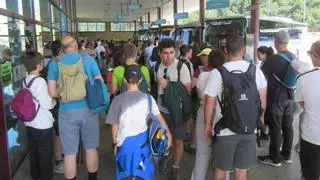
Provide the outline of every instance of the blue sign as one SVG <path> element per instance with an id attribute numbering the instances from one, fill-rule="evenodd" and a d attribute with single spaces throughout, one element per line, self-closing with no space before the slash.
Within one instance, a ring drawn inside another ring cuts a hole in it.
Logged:
<path id="1" fill-rule="evenodd" d="M 143 24 L 143 29 L 149 29 L 149 25 L 150 24 L 147 23 Z"/>
<path id="2" fill-rule="evenodd" d="M 155 23 L 153 24 L 158 25 L 165 24 L 166 23 L 166 19 L 160 19 L 153 22 Z"/>
<path id="3" fill-rule="evenodd" d="M 216 9 L 225 8 L 229 7 L 230 3 L 230 0 L 206 0 L 206 8 L 207 10 L 212 9 Z"/>
<path id="4" fill-rule="evenodd" d="M 138 4 L 129 4 L 128 9 L 129 7 L 129 10 L 133 11 L 137 11 L 140 7 L 140 5 Z"/>
<path id="5" fill-rule="evenodd" d="M 188 17 L 188 12 L 184 12 L 182 13 L 175 13 L 174 15 L 174 19 L 187 19 Z"/>

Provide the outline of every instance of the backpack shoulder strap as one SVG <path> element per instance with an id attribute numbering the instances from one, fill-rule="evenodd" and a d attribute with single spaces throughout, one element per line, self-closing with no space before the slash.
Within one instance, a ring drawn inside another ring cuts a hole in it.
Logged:
<path id="1" fill-rule="evenodd" d="M 251 76 L 252 74 L 254 81 L 256 78 L 256 66 L 253 64 L 251 62 L 246 73 L 250 74 Z"/>
<path id="2" fill-rule="evenodd" d="M 154 67 L 154 68 L 156 75 L 159 69 L 159 67 L 161 63 L 159 62 L 157 62 Z"/>
<path id="3" fill-rule="evenodd" d="M 149 111 L 150 115 L 152 111 L 152 99 L 150 98 L 152 98 L 150 94 L 147 94 L 148 98 L 148 103 Z"/>
<path id="4" fill-rule="evenodd" d="M 182 66 L 184 63 L 185 62 L 179 61 L 178 62 L 177 66 L 178 76 L 178 82 L 180 82 L 180 73 Z"/>
<path id="5" fill-rule="evenodd" d="M 27 88 L 30 88 L 32 85 L 35 79 L 39 78 L 41 76 L 37 76 L 33 78 L 32 78 L 28 84 L 26 85 L 26 78 L 23 79 L 25 80 L 23 80 L 25 84 Z"/>
<path id="6" fill-rule="evenodd" d="M 226 78 L 228 75 L 229 74 L 231 73 L 223 66 L 221 66 L 216 69 L 219 71 L 222 78 L 222 81 L 225 82 Z"/>
<path id="7" fill-rule="evenodd" d="M 311 73 L 315 71 L 320 70 L 320 69 L 316 68 L 315 69 L 305 72 L 301 74 L 297 77 L 297 80 L 301 77 L 307 74 Z"/>
<path id="8" fill-rule="evenodd" d="M 157 75 L 161 62 L 156 62 L 156 63 L 153 68 L 154 72 L 153 71 L 154 76 L 154 80 L 157 81 Z"/>
<path id="9" fill-rule="evenodd" d="M 287 61 L 287 62 L 291 62 L 293 59 L 289 57 L 286 53 L 280 52 L 276 54 L 281 57 Z"/>

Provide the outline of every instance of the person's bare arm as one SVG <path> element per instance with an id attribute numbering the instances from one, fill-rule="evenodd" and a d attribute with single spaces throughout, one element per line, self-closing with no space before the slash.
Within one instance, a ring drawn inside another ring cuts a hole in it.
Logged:
<path id="1" fill-rule="evenodd" d="M 212 97 L 207 95 L 205 97 L 204 112 L 205 128 L 205 134 L 207 137 L 211 137 L 212 135 L 212 127 L 213 121 L 212 123 L 213 110 L 215 109 L 216 103 L 216 97 Z"/>
<path id="2" fill-rule="evenodd" d="M 119 127 L 119 125 L 117 124 L 113 124 L 112 127 L 112 135 L 114 150 L 114 154 L 115 156 L 117 152 L 117 148 L 116 141 L 117 143 L 116 138 L 118 133 Z"/>
<path id="3" fill-rule="evenodd" d="M 192 88 L 192 84 L 190 83 L 186 83 L 188 84 L 184 84 L 185 88 L 187 92 L 191 92 Z"/>
<path id="4" fill-rule="evenodd" d="M 168 139 L 168 144 L 167 148 L 170 148 L 172 144 L 172 136 L 170 131 L 162 115 L 160 114 L 156 116 L 157 119 L 159 123 L 160 123 L 167 133 Z"/>
<path id="5" fill-rule="evenodd" d="M 57 91 L 56 93 L 57 86 L 56 81 L 52 80 L 48 80 L 48 92 L 50 96 L 50 97 L 55 98 L 53 97 L 57 97 Z"/>
<path id="6" fill-rule="evenodd" d="M 196 87 L 198 78 L 193 77 L 192 82 L 192 88 Z"/>
<path id="7" fill-rule="evenodd" d="M 111 92 L 113 95 L 117 95 L 116 94 L 118 91 L 119 90 L 118 85 L 117 83 L 112 83 L 111 86 Z"/>
<path id="8" fill-rule="evenodd" d="M 259 93 L 261 102 L 261 106 L 262 112 L 261 117 L 264 117 L 265 109 L 266 109 L 267 99 L 267 88 L 263 88 L 259 90 Z M 260 118 L 263 119 L 265 118 Z"/>

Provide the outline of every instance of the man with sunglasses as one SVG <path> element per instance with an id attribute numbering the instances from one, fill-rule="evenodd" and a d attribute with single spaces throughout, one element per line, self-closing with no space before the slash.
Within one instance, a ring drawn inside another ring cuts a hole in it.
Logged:
<path id="1" fill-rule="evenodd" d="M 175 119 L 170 117 L 170 113 L 167 108 L 164 107 L 164 90 L 167 88 L 170 81 L 177 82 L 180 74 L 180 81 L 184 86 L 184 87 L 189 93 L 191 90 L 191 79 L 189 71 L 187 66 L 183 63 L 179 72 L 178 71 L 178 66 L 179 60 L 175 58 L 175 49 L 176 45 L 174 40 L 168 39 L 164 39 L 159 43 L 159 47 L 161 62 L 158 69 L 155 74 L 155 77 L 157 77 L 158 89 L 158 102 L 159 108 L 169 127 L 169 128 L 173 135 L 174 151 L 173 155 L 174 159 L 172 167 L 171 176 L 170 178 L 173 180 L 180 180 L 179 173 L 179 165 L 182 159 L 183 155 L 183 141 L 186 135 L 186 130 L 184 124 L 176 124 Z"/>
<path id="2" fill-rule="evenodd" d="M 282 30 L 275 33 L 274 36 L 274 45 L 278 53 L 278 54 L 269 57 L 262 68 L 262 70 L 266 76 L 268 85 L 267 90 L 267 106 L 265 116 L 265 121 L 268 125 L 270 130 L 269 129 L 270 138 L 269 155 L 265 156 L 258 156 L 258 159 L 261 163 L 271 165 L 276 167 L 280 167 L 282 162 L 288 163 L 288 164 L 292 163 L 291 156 L 291 151 L 293 140 L 293 128 L 292 124 L 293 120 L 294 102 L 293 103 L 294 93 L 294 89 L 286 87 L 282 81 L 285 78 L 287 70 L 291 66 L 287 59 L 296 59 L 295 55 L 288 50 L 288 46 L 290 39 L 290 34 L 286 31 Z"/>
<path id="3" fill-rule="evenodd" d="M 64 157 L 64 173 L 65 179 L 75 180 L 77 172 L 76 157 L 78 150 L 81 131 L 81 138 L 86 154 L 86 160 L 88 171 L 88 180 L 96 180 L 99 165 L 98 154 L 96 149 L 99 145 L 99 123 L 98 114 L 92 112 L 89 108 L 85 96 L 82 100 L 77 100 L 65 101 L 64 102 L 60 99 L 59 115 L 58 119 L 59 123 L 59 130 L 61 141 Z M 62 97 L 57 88 L 57 87 L 61 86 L 60 82 L 62 81 L 66 82 L 62 85 L 67 85 L 71 76 L 77 76 L 85 74 L 87 78 L 88 74 L 89 73 L 84 70 L 89 68 L 94 79 L 102 79 L 98 66 L 95 60 L 88 55 L 81 55 L 78 51 L 78 45 L 75 39 L 69 36 L 65 36 L 61 41 L 63 54 L 59 58 L 59 62 L 53 61 L 50 63 L 48 71 L 48 90 L 51 97 Z M 60 77 L 64 72 L 62 71 L 70 71 L 72 67 L 77 66 L 77 63 L 81 65 L 77 74 L 68 76 L 67 78 L 64 76 Z M 77 88 L 77 93 L 81 91 L 81 88 Z M 80 82 L 79 84 L 83 86 Z"/>

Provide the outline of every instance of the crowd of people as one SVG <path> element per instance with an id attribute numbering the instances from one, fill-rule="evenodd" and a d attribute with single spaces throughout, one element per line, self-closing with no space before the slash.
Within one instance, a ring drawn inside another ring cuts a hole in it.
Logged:
<path id="1" fill-rule="evenodd" d="M 68 36 L 49 44 L 45 56 L 48 60 L 44 65 L 44 58 L 39 52 L 25 52 L 21 58 L 28 72 L 24 80 L 26 85 L 32 82 L 30 88 L 35 102 L 40 108 L 32 122 L 26 122 L 31 178 L 45 180 L 53 178 L 53 172 L 64 173 L 65 179 L 73 180 L 77 178 L 77 155 L 81 141 L 84 148 L 89 180 L 97 180 L 99 167 L 98 148 L 100 144 L 99 129 L 99 114 L 92 111 L 88 106 L 85 96 L 80 91 L 85 91 L 85 83 L 89 77 L 106 83 L 112 100 L 104 123 L 111 125 L 112 138 L 113 142 L 103 142 L 112 144 L 116 168 L 116 179 L 130 178 L 151 179 L 157 169 L 166 167 L 153 158 L 156 151 L 150 141 L 150 132 L 148 119 L 153 116 L 163 130 L 166 150 L 162 152 L 162 160 L 171 162 L 169 179 L 179 180 L 181 163 L 185 151 L 195 155 L 195 162 L 191 177 L 192 180 L 203 180 L 207 178 L 208 169 L 212 167 L 212 178 L 216 180 L 226 179 L 228 171 L 233 171 L 234 180 L 248 180 L 247 170 L 258 162 L 278 167 L 285 163 L 292 163 L 291 152 L 293 141 L 293 119 L 295 104 L 299 104 L 303 110 L 300 120 L 300 138 L 299 149 L 302 175 L 301 180 L 318 180 L 320 176 L 320 123 L 319 98 L 320 86 L 317 82 L 320 64 L 320 40 L 315 42 L 308 53 L 311 58 L 314 68 L 304 72 L 296 72 L 295 88 L 287 86 L 286 78 L 288 69 L 293 68 L 292 61 L 296 60 L 295 55 L 288 50 L 290 35 L 285 30 L 274 33 L 274 46 L 277 53 L 270 47 L 260 47 L 257 53 L 260 61 L 255 63 L 245 62 L 246 47 L 243 37 L 234 34 L 228 37 L 224 49 L 195 44 L 185 45 L 170 39 L 153 39 L 148 42 L 133 41 L 125 42 L 109 42 L 99 38 L 95 41 L 78 41 Z M 264 156 L 256 156 L 256 139 L 270 139 L 269 152 Z M 113 72 L 111 78 L 106 77 L 105 71 Z M 47 163 L 52 161 L 54 152 L 55 164 Z M 70 78 L 74 80 L 70 85 Z M 77 91 L 70 91 L 77 87 Z"/>

